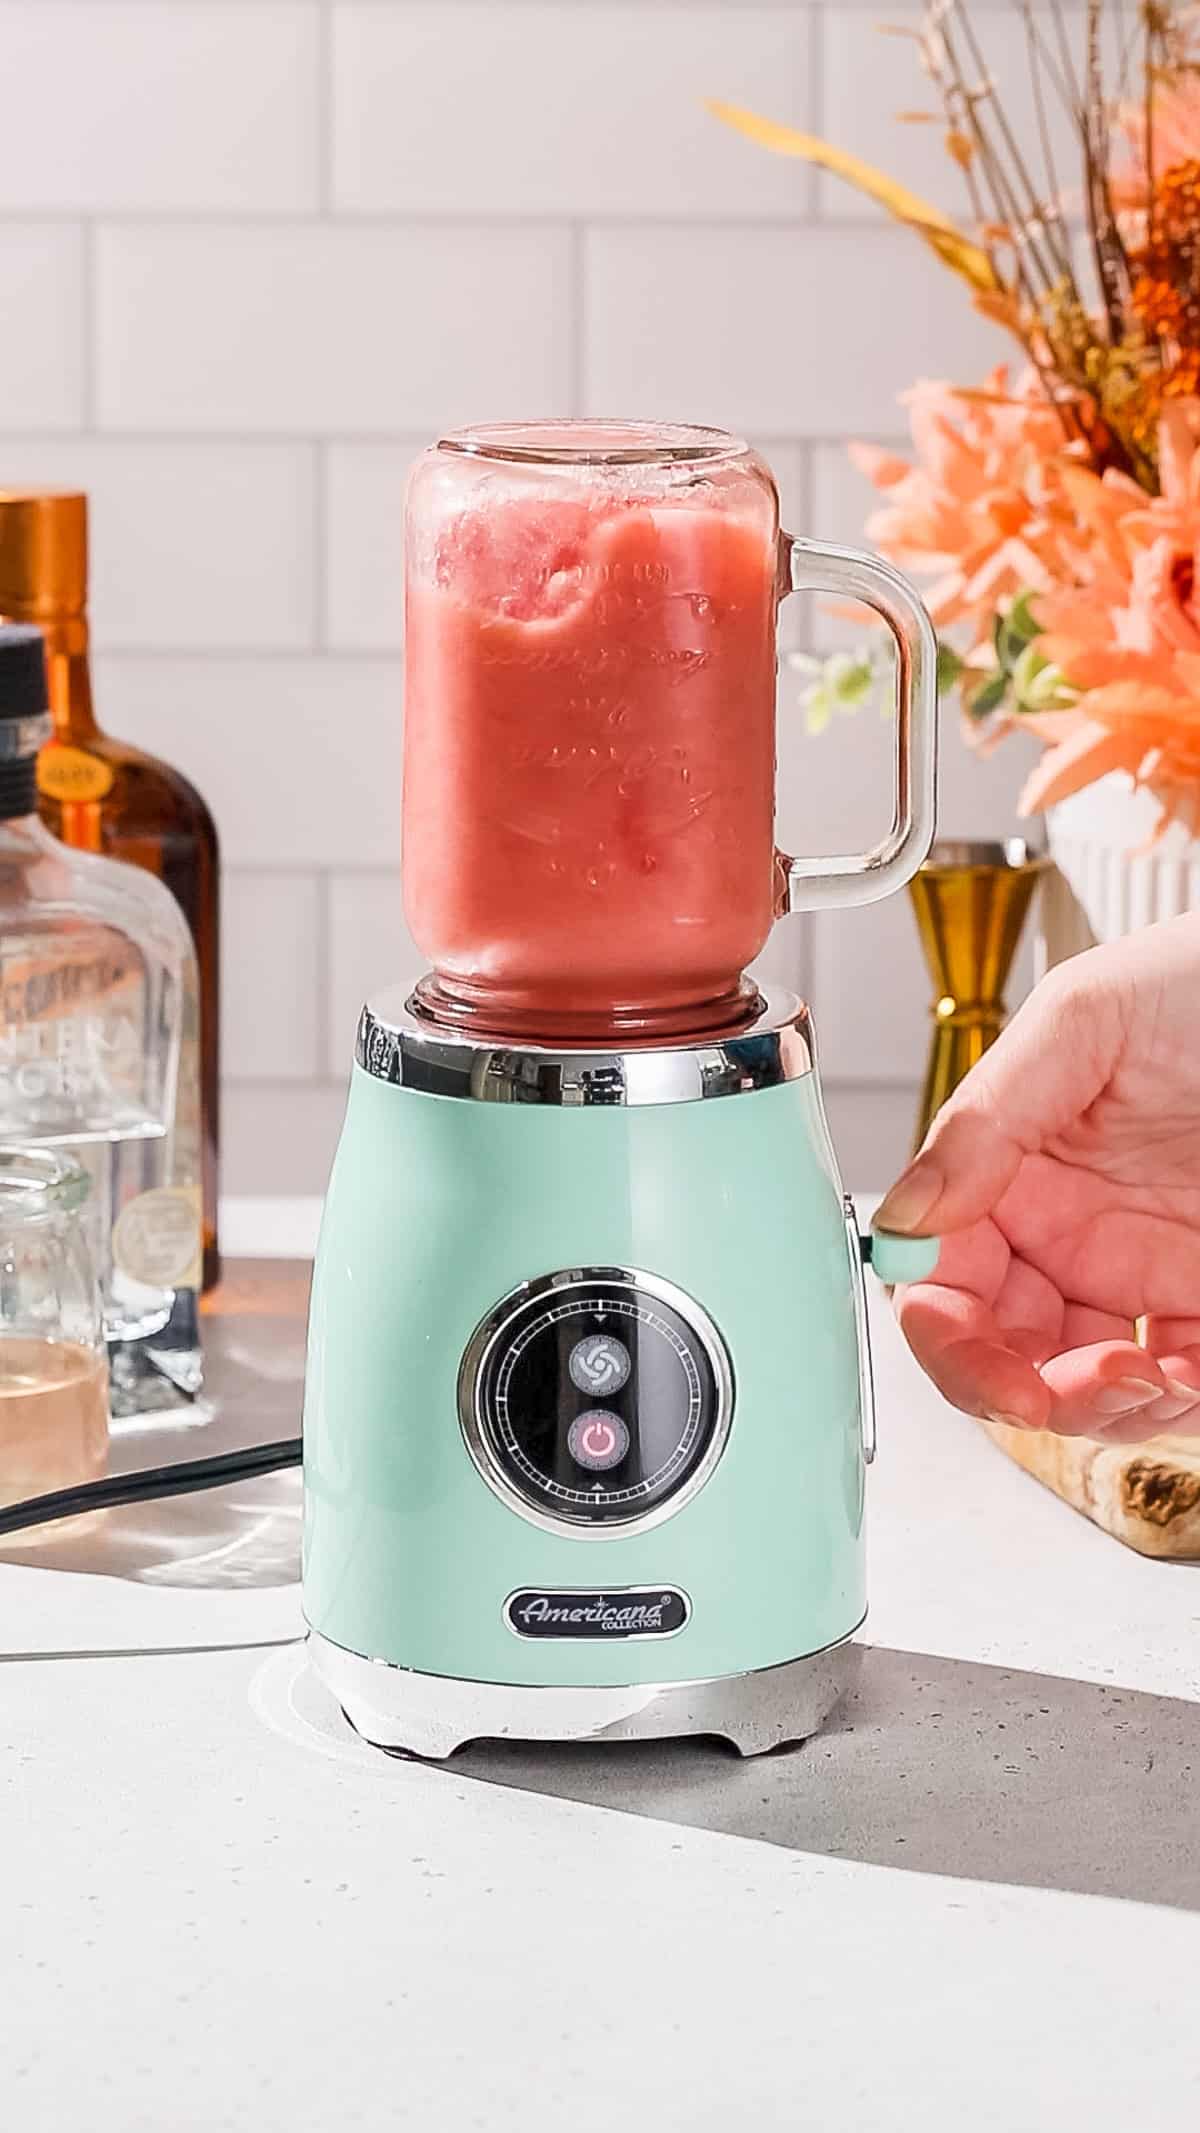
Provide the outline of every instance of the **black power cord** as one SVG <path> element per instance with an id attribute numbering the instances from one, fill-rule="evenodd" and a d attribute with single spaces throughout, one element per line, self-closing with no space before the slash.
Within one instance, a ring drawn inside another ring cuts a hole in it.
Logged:
<path id="1" fill-rule="evenodd" d="M 0 1508 L 0 1537 L 48 1522 L 106 1508 L 207 1490 L 301 1464 L 303 1440 L 298 1437 L 250 1447 L 227 1454 L 107 1477 Z"/>

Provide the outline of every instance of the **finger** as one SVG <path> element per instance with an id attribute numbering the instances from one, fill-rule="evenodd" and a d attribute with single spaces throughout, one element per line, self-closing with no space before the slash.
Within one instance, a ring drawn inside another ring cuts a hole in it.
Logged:
<path id="1" fill-rule="evenodd" d="M 939 1253 L 935 1277 L 939 1286 L 969 1291 L 994 1307 L 1011 1274 L 1013 1257 L 1010 1245 L 995 1223 L 987 1220 L 962 1230 L 946 1240 Z"/>
<path id="2" fill-rule="evenodd" d="M 1200 1318 L 1185 1318 L 1151 1314 L 1142 1321 L 1142 1344 L 1152 1353 L 1157 1355 L 1167 1352 L 1185 1351 L 1194 1347 L 1200 1350 Z"/>
<path id="3" fill-rule="evenodd" d="M 1082 956 L 1038 985 L 994 1046 L 970 1072 L 936 1118 L 922 1150 L 884 1200 L 876 1217 L 880 1227 L 904 1234 L 943 1235 L 979 1221 L 993 1209 L 1013 1181 L 1024 1157 L 1037 1151 L 1087 1109 L 1104 1088 L 1124 1040 L 1119 986 L 1100 982 L 1094 957 Z"/>
<path id="4" fill-rule="evenodd" d="M 1097 1442 L 1107 1445 L 1130 1446 L 1160 1441 L 1173 1434 L 1189 1435 L 1195 1433 L 1197 1422 L 1197 1409 L 1190 1408 L 1176 1417 L 1158 1415 L 1154 1409 L 1126 1418 L 1119 1418 L 1109 1425 L 1098 1429 L 1093 1433 Z"/>
<path id="5" fill-rule="evenodd" d="M 1061 1435 L 1112 1435 L 1121 1424 L 1132 1424 L 1173 1395 L 1157 1361 L 1130 1340 L 1103 1342 L 1066 1351 L 1048 1360 L 1041 1368 L 1042 1380 L 1052 1398 L 1047 1425 Z"/>
<path id="6" fill-rule="evenodd" d="M 1160 1354 L 1156 1359 L 1168 1388 L 1167 1396 L 1147 1408 L 1136 1420 L 1134 1431 L 1129 1434 L 1122 1432 L 1122 1442 L 1141 1441 L 1153 1435 L 1200 1435 L 1200 1344 L 1191 1348 Z"/>
<path id="7" fill-rule="evenodd" d="M 1033 1362 L 1009 1343 L 985 1301 L 971 1293 L 934 1284 L 917 1284 L 897 1293 L 896 1308 L 900 1325 L 918 1361 L 948 1401 L 965 1412 L 1027 1428 L 1044 1428 L 1053 1402 Z"/>
<path id="8" fill-rule="evenodd" d="M 1192 1347 L 1159 1353 L 1155 1358 L 1172 1394 L 1182 1401 L 1194 1404 L 1200 1401 L 1200 1343 Z"/>
<path id="9" fill-rule="evenodd" d="M 1122 1343 L 1111 1343 L 1058 1358 L 1042 1372 L 1057 1396 L 1050 1427 L 1100 1437 L 1105 1441 L 1136 1442 L 1168 1432 L 1178 1434 L 1200 1431 L 1200 1346 L 1150 1358 L 1144 1348 Z M 1063 1387 L 1068 1390 L 1068 1405 L 1058 1405 Z M 1146 1396 L 1155 1384 L 1162 1384 L 1156 1398 Z M 1144 1390 L 1135 1386 L 1134 1374 L 1143 1381 Z"/>

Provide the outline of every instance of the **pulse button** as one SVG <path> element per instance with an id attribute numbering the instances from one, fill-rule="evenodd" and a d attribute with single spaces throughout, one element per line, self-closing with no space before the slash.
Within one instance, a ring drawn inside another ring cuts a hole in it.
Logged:
<path id="1" fill-rule="evenodd" d="M 630 1440 L 628 1428 L 617 1414 L 601 1409 L 591 1409 L 577 1416 L 570 1426 L 568 1434 L 568 1447 L 571 1457 L 576 1464 L 589 1471 L 606 1471 L 620 1464 L 628 1452 Z"/>
<path id="2" fill-rule="evenodd" d="M 621 1389 L 629 1379 L 631 1368 L 630 1354 L 623 1342 L 609 1334 L 591 1333 L 577 1342 L 569 1358 L 569 1371 L 572 1381 L 580 1391 L 595 1398 L 611 1397 Z"/>

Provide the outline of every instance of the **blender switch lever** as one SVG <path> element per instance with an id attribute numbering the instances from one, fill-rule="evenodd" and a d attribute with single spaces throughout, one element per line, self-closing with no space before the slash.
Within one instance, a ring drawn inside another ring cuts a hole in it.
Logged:
<path id="1" fill-rule="evenodd" d="M 861 1239 L 863 1260 L 871 1264 L 878 1279 L 886 1286 L 891 1287 L 929 1280 L 935 1271 L 940 1253 L 940 1239 L 933 1237 L 909 1237 L 886 1231 L 873 1230 Z"/>

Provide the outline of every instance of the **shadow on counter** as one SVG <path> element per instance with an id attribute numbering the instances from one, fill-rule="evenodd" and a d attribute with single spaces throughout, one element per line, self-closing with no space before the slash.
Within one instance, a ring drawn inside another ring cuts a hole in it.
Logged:
<path id="1" fill-rule="evenodd" d="M 1080 1681 L 886 1649 L 868 1648 L 860 1681 L 821 1734 L 803 1746 L 745 1762 L 719 1742 L 685 1742 L 546 1747 L 498 1743 L 464 1749 L 444 1767 L 455 1774 L 832 1857 L 975 1880 L 1092 1894 L 1200 1911 L 1200 1704 Z"/>

